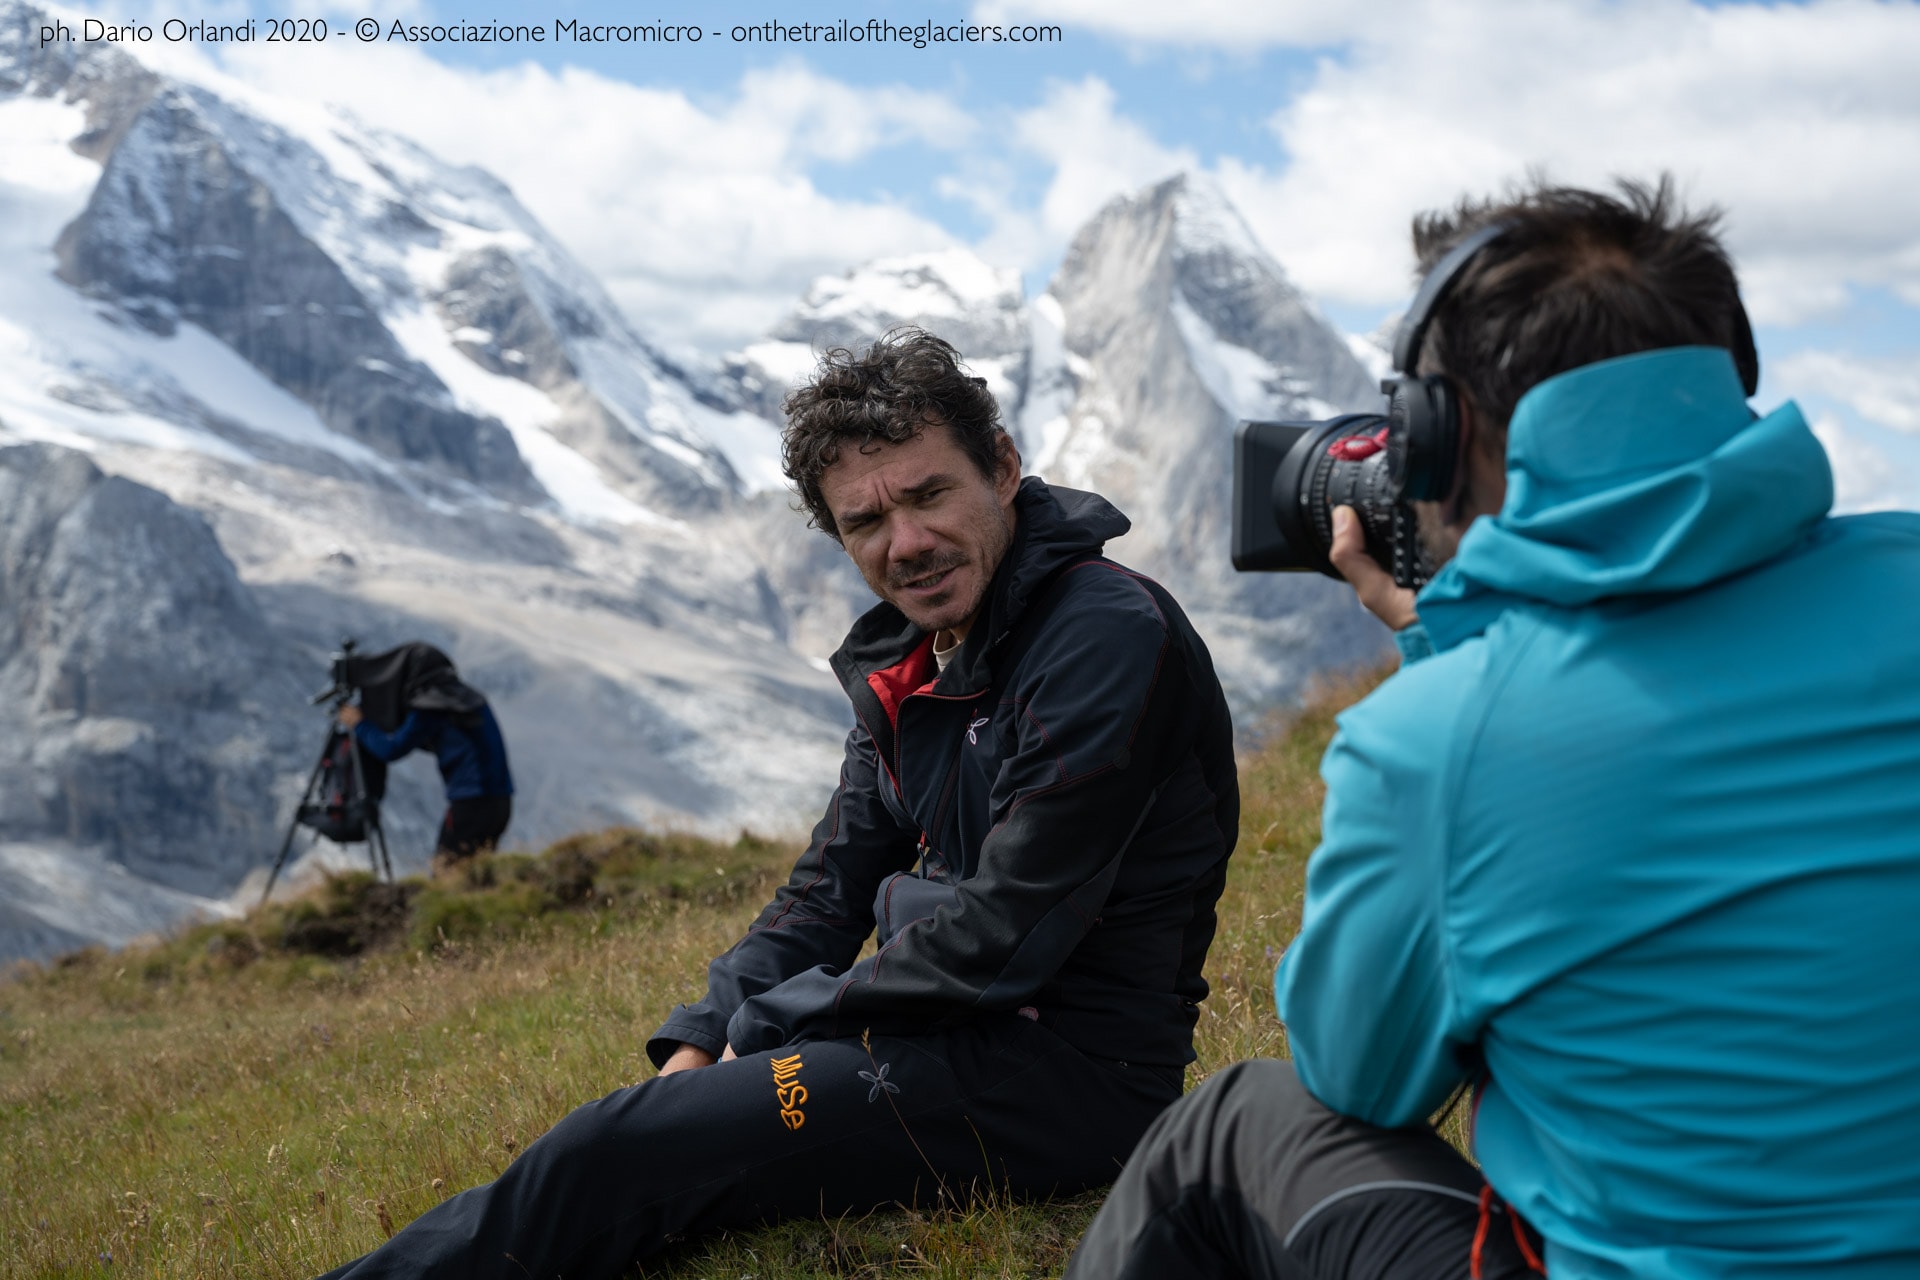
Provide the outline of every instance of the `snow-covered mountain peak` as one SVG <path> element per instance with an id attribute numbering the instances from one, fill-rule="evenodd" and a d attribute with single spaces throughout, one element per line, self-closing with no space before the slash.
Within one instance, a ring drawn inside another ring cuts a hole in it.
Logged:
<path id="1" fill-rule="evenodd" d="M 413 143 L 333 109 L 232 81 L 202 60 L 171 58 L 165 75 L 114 48 L 29 42 L 43 14 L 14 0 L 0 0 L 0 135 L 33 134 L 32 159 L 0 173 L 0 211 L 28 241 L 0 272 L 0 314 L 65 316 L 33 337 L 31 358 L 0 377 L 32 435 L 58 421 L 68 441 L 145 436 L 228 458 L 320 446 L 304 466 L 363 465 L 455 500 L 544 505 L 573 521 L 663 524 L 777 482 L 777 439 L 761 420 L 715 408 L 715 394 L 657 356 L 600 286 L 489 173 L 445 164 Z M 161 342 L 225 346 L 253 369 L 257 400 L 291 399 L 298 428 L 263 446 L 258 423 L 227 411 L 223 391 L 168 372 L 194 363 L 164 359 L 98 360 L 87 351 L 127 345 L 102 323 L 132 321 Z M 57 247 L 58 276 L 93 302 L 53 295 L 44 276 L 46 248 Z M 85 111 L 55 143 L 44 118 L 55 101 Z M 75 402 L 135 409 L 142 416 L 73 413 Z M 92 182 L 72 174 L 74 149 L 97 164 Z"/>
<path id="2" fill-rule="evenodd" d="M 1294 287 L 1216 185 L 1183 174 L 1112 201 L 1076 235 L 1057 275 L 1031 309 L 1032 357 L 1021 429 L 1032 466 L 1049 480 L 1104 493 L 1135 520 L 1133 531 L 1113 546 L 1113 554 L 1166 582 L 1201 628 L 1237 706 L 1267 702 L 1331 656 L 1371 654 L 1379 646 L 1379 630 L 1332 584 L 1284 575 L 1237 575 L 1229 563 L 1232 437 L 1240 418 L 1316 417 L 1376 401 L 1377 387 L 1340 335 Z"/>
<path id="3" fill-rule="evenodd" d="M 816 347 L 856 346 L 902 324 L 918 324 L 945 335 L 967 356 L 1000 357 L 1015 347 L 1024 335 L 1024 294 L 1019 272 L 1012 268 L 996 268 L 963 248 L 879 259 L 839 275 L 818 277 L 797 308 L 769 333 L 772 340 L 809 343 Z"/>
<path id="4" fill-rule="evenodd" d="M 975 372 L 987 380 L 1011 422 L 1024 393 L 1028 339 L 1024 292 L 1018 269 L 994 267 L 969 251 L 953 248 L 875 260 L 842 274 L 818 277 L 793 311 L 769 331 L 768 338 L 728 358 L 729 371 L 742 398 L 766 416 L 778 418 L 780 398 L 812 370 L 820 353 L 833 348 L 857 349 L 902 325 L 919 325 L 952 343 Z"/>
<path id="5" fill-rule="evenodd" d="M 1226 254 L 1248 259 L 1272 259 L 1259 245 L 1241 213 L 1214 179 L 1207 175 L 1188 172 L 1167 180 L 1158 190 L 1163 190 L 1170 201 L 1174 217 L 1174 244 L 1182 254 Z"/>
<path id="6" fill-rule="evenodd" d="M 928 253 L 879 259 L 841 275 L 817 278 L 797 312 L 774 333 L 784 337 L 782 330 L 845 320 L 869 328 L 875 320 L 912 315 L 928 319 L 967 319 L 980 312 L 1016 312 L 1024 300 L 1018 270 L 994 267 L 964 249 L 947 249 Z"/>

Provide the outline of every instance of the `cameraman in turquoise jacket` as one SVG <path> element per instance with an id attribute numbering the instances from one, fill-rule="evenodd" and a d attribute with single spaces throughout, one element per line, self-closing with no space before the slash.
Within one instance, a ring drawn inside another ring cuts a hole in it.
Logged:
<path id="1" fill-rule="evenodd" d="M 1369 608 L 1396 630 L 1404 668 L 1345 715 L 1326 757 L 1323 841 L 1310 862 L 1303 924 L 1275 977 L 1294 1062 L 1245 1063 L 1214 1076 L 1148 1132 L 1069 1274 L 1304 1277 L 1805 1277 L 1856 1280 L 1920 1277 L 1920 516 L 1903 512 L 1833 518 L 1829 462 L 1796 406 L 1752 414 L 1727 324 L 1739 301 L 1712 219 L 1679 213 L 1665 184 L 1611 195 L 1551 188 L 1418 221 L 1415 244 L 1426 267 L 1481 226 L 1504 223 L 1437 309 L 1416 367 L 1451 379 L 1463 406 L 1462 478 L 1446 502 L 1419 507 L 1423 541 L 1442 569 L 1415 598 L 1371 562 L 1351 512 L 1337 515 L 1334 560 Z M 1434 1135 L 1427 1120 L 1465 1089 L 1477 1170 Z"/>

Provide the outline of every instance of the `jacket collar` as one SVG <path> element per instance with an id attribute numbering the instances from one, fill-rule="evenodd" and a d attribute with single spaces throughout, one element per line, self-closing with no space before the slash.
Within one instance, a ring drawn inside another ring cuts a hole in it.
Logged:
<path id="1" fill-rule="evenodd" d="M 1459 552 L 1421 592 L 1417 610 L 1435 648 L 1444 650 L 1482 632 L 1505 610 L 1528 601 L 1575 608 L 1609 598 L 1690 591 L 1770 560 L 1800 542 L 1827 513 L 1834 494 L 1827 456 L 1794 403 L 1759 418 L 1749 409 L 1730 354 L 1717 348 L 1683 347 L 1645 352 L 1584 366 L 1541 383 L 1522 397 L 1509 429 L 1507 499 L 1497 516 L 1476 521 L 1461 541 Z"/>

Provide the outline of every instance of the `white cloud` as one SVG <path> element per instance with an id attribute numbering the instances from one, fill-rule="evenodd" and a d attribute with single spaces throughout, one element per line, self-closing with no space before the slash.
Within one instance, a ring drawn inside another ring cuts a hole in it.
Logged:
<path id="1" fill-rule="evenodd" d="M 1260 108 L 1288 159 L 1270 167 L 1226 156 L 1212 170 L 1298 284 L 1332 304 L 1386 308 L 1410 292 L 1407 222 L 1415 211 L 1498 189 L 1540 164 L 1557 180 L 1589 184 L 1671 168 L 1693 201 L 1722 203 L 1753 313 L 1761 324 L 1791 324 L 1845 305 L 1851 286 L 1879 284 L 1920 306 L 1920 187 L 1908 162 L 1920 149 L 1920 6 L 1859 0 L 1709 7 L 1671 0 L 1390 0 L 1370 6 L 1228 0 L 980 0 L 980 19 L 1054 22 L 1146 45 L 1238 53 L 1279 45 L 1328 49 L 1294 96 Z M 480 164 L 500 175 L 650 332 L 693 348 L 731 345 L 760 332 L 815 278 L 878 256 L 944 247 L 954 236 L 894 198 L 826 193 L 814 174 L 904 142 L 953 157 L 934 194 L 980 213 L 990 230 L 973 246 L 989 259 L 1034 268 L 1056 257 L 1076 228 L 1110 199 L 1199 162 L 1195 153 L 1154 136 L 1155 102 L 1119 100 L 1109 84 L 1091 75 L 972 117 L 945 91 L 851 86 L 795 65 L 749 73 L 710 98 L 527 64 L 489 72 L 447 68 L 416 51 L 354 44 L 293 55 L 284 47 L 233 47 L 222 56 L 237 74 L 278 93 L 343 102 L 366 120 L 408 133 L 445 158 Z M 1037 159 L 1048 178 L 1036 202 L 1018 180 Z M 419 0 L 380 0 L 381 11 L 413 8 Z M 223 10 L 232 0 L 181 0 Z"/>
<path id="2" fill-rule="evenodd" d="M 1920 6 L 1857 0 L 1815 0 L 1811 4 L 1698 6 L 1681 0 L 1410 0 L 1386 21 L 1377 9 L 1319 29 L 1304 5 L 1243 6 L 1257 17 L 1224 4 L 1094 6 L 1090 0 L 994 0 L 994 12 L 1047 13 L 1126 38 L 1288 44 L 1339 37 L 1351 41 L 1338 56 L 1323 57 L 1310 84 L 1269 119 L 1289 161 L 1271 170 L 1227 158 L 1218 174 L 1263 239 L 1307 289 L 1336 302 L 1386 306 L 1409 291 L 1408 219 L 1417 210 L 1449 204 L 1463 193 L 1493 193 L 1540 165 L 1556 180 L 1590 184 L 1670 169 L 1693 200 L 1723 204 L 1756 322 L 1788 325 L 1844 304 L 1848 285 L 1884 285 L 1920 304 L 1920 190 L 1911 160 L 1920 150 Z"/>
<path id="3" fill-rule="evenodd" d="M 1838 418 L 1829 415 L 1818 418 L 1811 427 L 1827 452 L 1835 483 L 1835 510 L 1840 513 L 1911 508 L 1920 502 L 1920 477 L 1905 473 L 1882 451 L 1843 424 Z"/>
<path id="4" fill-rule="evenodd" d="M 450 68 L 410 49 L 380 46 L 309 50 L 305 57 L 234 45 L 223 61 L 228 72 L 266 91 L 343 105 L 367 122 L 407 134 L 447 161 L 478 164 L 505 180 L 528 209 L 593 270 L 650 334 L 672 346 L 714 349 L 762 333 L 815 276 L 879 256 L 946 245 L 952 238 L 929 220 L 889 201 L 835 198 L 821 191 L 808 173 L 812 164 L 852 162 L 882 147 L 904 143 L 945 149 L 963 145 L 974 135 L 974 121 L 940 94 L 900 87 L 856 88 L 793 65 L 747 73 L 719 105 L 700 105 L 678 90 L 645 88 L 570 67 L 556 74 L 531 63 L 487 72 Z"/>
<path id="5" fill-rule="evenodd" d="M 1906 434 L 1920 435 L 1920 368 L 1911 360 L 1873 360 L 1830 351 L 1805 351 L 1778 360 L 1772 373 L 1791 395 L 1820 394 L 1838 400 L 1875 425 Z"/>
<path id="6" fill-rule="evenodd" d="M 1103 81 L 1092 76 L 1077 83 L 1051 85 L 1041 105 L 1018 115 L 1013 135 L 1020 146 L 1050 163 L 1055 173 L 1040 206 L 1041 223 L 1049 233 L 1063 238 L 1073 232 L 1111 198 L 1198 163 L 1190 151 L 1163 147 L 1142 127 L 1116 113 L 1114 91 Z"/>
<path id="7" fill-rule="evenodd" d="M 1030 266 L 1058 252 L 1075 231 L 1113 198 L 1199 164 L 1191 150 L 1164 147 L 1141 125 L 1117 112 L 1114 89 L 1096 76 L 1075 82 L 1050 84 L 1039 104 L 1014 115 L 1007 135 L 1017 151 L 1042 160 L 1052 173 L 1037 209 L 1016 204 L 1003 194 L 1009 184 L 994 177 L 1005 168 L 1004 162 L 976 163 L 967 174 L 948 178 L 942 185 L 942 194 L 968 202 L 989 218 L 993 228 L 977 249 L 990 260 Z"/>

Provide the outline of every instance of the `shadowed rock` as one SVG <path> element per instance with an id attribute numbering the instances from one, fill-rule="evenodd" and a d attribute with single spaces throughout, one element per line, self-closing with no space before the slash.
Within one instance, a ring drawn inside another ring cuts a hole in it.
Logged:
<path id="1" fill-rule="evenodd" d="M 174 888 L 205 894 L 223 891 L 267 848 L 276 815 L 276 782 L 298 754 L 285 717 L 262 714 L 264 701 L 293 703 L 299 696 L 293 666 L 277 649 L 261 612 L 202 518 L 146 486 L 103 474 L 81 453 L 40 444 L 0 449 L 0 723 L 0 841 L 52 840 L 99 849 L 131 871 Z"/>

